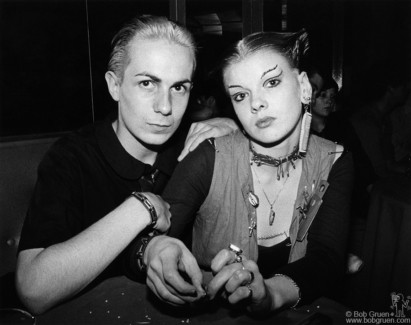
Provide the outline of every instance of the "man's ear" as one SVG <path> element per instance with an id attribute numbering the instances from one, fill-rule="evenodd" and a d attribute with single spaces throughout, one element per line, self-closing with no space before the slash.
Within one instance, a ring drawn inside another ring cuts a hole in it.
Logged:
<path id="1" fill-rule="evenodd" d="M 105 77 L 107 84 L 109 92 L 114 100 L 117 101 L 119 101 L 119 95 L 120 81 L 119 79 L 114 72 L 110 71 L 107 71 L 105 75 Z"/>
<path id="2" fill-rule="evenodd" d="M 307 75 L 304 71 L 299 74 L 298 78 L 300 85 L 300 99 L 302 103 L 308 104 L 312 98 L 312 88 Z"/>

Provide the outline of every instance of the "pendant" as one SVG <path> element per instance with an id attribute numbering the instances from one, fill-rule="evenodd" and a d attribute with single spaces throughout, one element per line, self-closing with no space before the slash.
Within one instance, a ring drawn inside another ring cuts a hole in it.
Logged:
<path id="1" fill-rule="evenodd" d="M 258 207 L 259 203 L 259 199 L 258 196 L 251 192 L 249 192 L 248 197 L 250 203 L 254 208 Z"/>
<path id="2" fill-rule="evenodd" d="M 275 213 L 271 205 L 269 215 L 269 225 L 272 226 L 274 222 L 275 217 Z"/>

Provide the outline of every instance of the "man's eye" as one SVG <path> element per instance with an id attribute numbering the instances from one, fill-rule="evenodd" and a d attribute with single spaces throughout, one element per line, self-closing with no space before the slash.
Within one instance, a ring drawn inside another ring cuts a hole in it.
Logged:
<path id="1" fill-rule="evenodd" d="M 177 85 L 173 87 L 174 91 L 178 93 L 185 93 L 187 89 L 184 85 Z"/>
<path id="2" fill-rule="evenodd" d="M 150 80 L 144 80 L 142 81 L 138 84 L 144 88 L 150 89 L 154 87 L 154 83 Z"/>

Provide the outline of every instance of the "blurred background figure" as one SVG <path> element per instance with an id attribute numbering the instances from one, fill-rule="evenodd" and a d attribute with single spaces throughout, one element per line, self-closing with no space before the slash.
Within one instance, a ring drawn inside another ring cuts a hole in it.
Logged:
<path id="1" fill-rule="evenodd" d="M 366 70 L 358 80 L 357 94 L 354 97 L 357 102 L 357 106 L 354 113 L 350 119 L 365 151 L 378 177 L 387 177 L 390 172 L 405 172 L 403 159 L 407 160 L 410 153 L 409 146 L 409 125 L 403 125 L 409 115 L 409 109 L 406 108 L 410 91 L 409 82 L 409 76 L 403 68 L 385 63 L 378 63 Z"/>
<path id="2" fill-rule="evenodd" d="M 322 78 L 322 88 L 317 90 L 316 98 L 313 99 L 312 110 L 312 118 L 311 131 L 315 134 L 331 140 L 337 142 L 342 142 L 342 136 L 343 130 L 336 130 L 339 132 L 334 132 L 336 131 L 334 127 L 330 127 L 329 121 L 331 121 L 334 114 L 337 110 L 336 97 L 338 93 L 338 85 L 330 75 L 325 78 L 323 78 L 316 73 L 316 77 Z M 337 125 L 338 126 L 342 125 L 339 122 Z"/>
<path id="3" fill-rule="evenodd" d="M 349 119 L 348 107 L 342 104 L 342 100 L 341 91 L 332 76 L 331 68 L 324 67 L 319 62 L 318 58 L 308 61 L 307 73 L 313 89 L 312 107 L 311 108 L 312 115 L 311 132 L 317 135 L 332 141 L 343 145 L 345 150 L 352 152 L 356 177 L 355 177 L 352 200 L 350 237 L 348 250 L 347 273 L 357 273 L 362 268 L 362 246 L 369 203 L 369 190 L 377 177 L 370 161 Z"/>

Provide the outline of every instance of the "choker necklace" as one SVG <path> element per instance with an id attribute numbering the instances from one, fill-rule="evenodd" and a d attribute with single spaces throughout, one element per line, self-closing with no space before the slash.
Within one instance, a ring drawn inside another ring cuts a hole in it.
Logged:
<path id="1" fill-rule="evenodd" d="M 288 178 L 289 174 L 289 164 L 291 164 L 294 170 L 296 167 L 294 163 L 297 159 L 301 159 L 303 157 L 299 153 L 298 145 L 294 147 L 293 151 L 288 155 L 282 158 L 276 158 L 266 155 L 260 154 L 255 151 L 250 140 L 250 151 L 252 154 L 250 161 L 251 166 L 254 162 L 257 166 L 266 165 L 274 167 L 277 167 L 277 180 L 280 180 L 280 174 L 283 179 L 284 177 L 284 172 L 283 163 L 287 163 L 287 167 L 286 169 Z"/>

